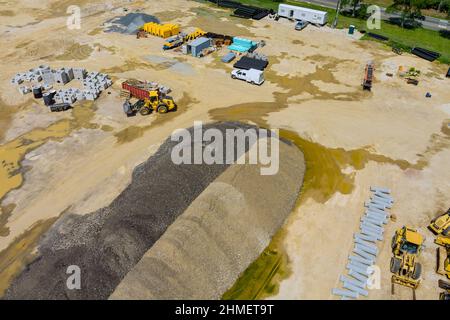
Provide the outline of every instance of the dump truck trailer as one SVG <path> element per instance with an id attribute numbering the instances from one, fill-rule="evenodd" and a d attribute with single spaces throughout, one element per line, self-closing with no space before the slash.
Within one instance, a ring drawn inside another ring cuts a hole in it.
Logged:
<path id="1" fill-rule="evenodd" d="M 370 91 L 372 87 L 373 77 L 374 71 L 374 67 L 372 62 L 368 62 L 365 68 L 365 72 L 364 79 L 362 85 L 364 90 L 368 90 Z"/>
<path id="2" fill-rule="evenodd" d="M 128 99 L 133 97 L 139 99 L 144 99 L 149 98 L 149 92 L 157 89 L 157 85 L 150 83 L 144 82 L 137 80 L 129 79 L 131 80 L 124 81 L 122 84 L 122 88 L 123 90 L 121 95 L 125 98 L 129 98 Z"/>

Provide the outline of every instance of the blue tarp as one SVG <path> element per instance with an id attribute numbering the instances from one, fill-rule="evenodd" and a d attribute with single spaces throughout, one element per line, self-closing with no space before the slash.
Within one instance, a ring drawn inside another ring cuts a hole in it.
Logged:
<path id="1" fill-rule="evenodd" d="M 251 51 L 256 47 L 257 43 L 247 39 L 235 37 L 233 39 L 233 44 L 229 46 L 228 47 L 229 50 L 233 51 L 244 52 Z"/>

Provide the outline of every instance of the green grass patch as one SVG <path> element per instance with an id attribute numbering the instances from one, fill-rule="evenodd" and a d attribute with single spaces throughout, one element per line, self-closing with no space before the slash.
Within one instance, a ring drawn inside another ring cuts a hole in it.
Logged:
<path id="1" fill-rule="evenodd" d="M 256 260 L 243 272 L 235 283 L 222 297 L 223 300 L 259 300 L 269 296 L 272 296 L 278 292 L 280 279 L 284 278 L 289 273 L 288 266 L 288 258 L 282 245 L 283 232 L 281 229 L 273 238 L 270 244 Z"/>
<path id="2" fill-rule="evenodd" d="M 373 30 L 372 32 L 388 37 L 390 40 L 387 45 L 395 44 L 400 47 L 409 49 L 416 46 L 438 52 L 442 55 L 438 60 L 443 63 L 450 64 L 450 40 L 442 36 L 439 32 L 422 28 L 412 29 L 405 29 L 382 20 L 380 30 Z M 337 28 L 347 28 L 351 25 L 355 25 L 358 30 L 367 30 L 366 21 L 357 18 L 347 17 L 340 14 L 338 21 Z M 329 13 L 329 23 L 332 23 L 336 15 L 336 9 L 324 7 L 318 5 L 295 1 L 283 1 L 283 3 L 298 5 L 309 8 L 325 11 Z M 249 5 L 259 6 L 276 10 L 280 3 L 272 0 L 240 0 L 241 3 Z M 376 40 L 370 37 L 364 36 L 365 40 Z"/>

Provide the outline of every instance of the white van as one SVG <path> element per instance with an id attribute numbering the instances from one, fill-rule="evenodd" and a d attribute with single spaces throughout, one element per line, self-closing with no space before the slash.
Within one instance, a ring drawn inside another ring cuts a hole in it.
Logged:
<path id="1" fill-rule="evenodd" d="M 264 75 L 263 71 L 258 70 L 254 69 L 245 70 L 239 69 L 234 69 L 231 73 L 231 77 L 234 79 L 239 79 L 253 84 L 260 85 L 264 82 Z"/>

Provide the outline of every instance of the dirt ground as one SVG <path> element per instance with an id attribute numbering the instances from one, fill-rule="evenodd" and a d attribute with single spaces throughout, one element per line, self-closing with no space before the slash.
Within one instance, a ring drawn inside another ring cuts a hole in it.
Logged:
<path id="1" fill-rule="evenodd" d="M 421 259 L 424 265 L 423 281 L 417 292 L 417 299 L 437 299 L 438 293 L 433 237 L 426 227 L 430 220 L 450 205 L 450 173 L 448 162 L 450 158 L 450 106 L 449 79 L 444 78 L 447 66 L 425 61 L 408 54 L 397 56 L 381 44 L 357 39 L 361 35 L 347 36 L 346 31 L 308 26 L 303 32 L 294 32 L 292 22 L 271 20 L 251 21 L 230 17 L 228 12 L 194 1 L 111 1 L 106 5 L 99 1 L 46 1 L 43 9 L 33 8 L 30 1 L 6 1 L 1 12 L 0 41 L 0 154 L 0 295 L 34 252 L 37 239 L 63 211 L 85 214 L 106 206 L 130 183 L 133 169 L 148 158 L 175 129 L 191 127 L 194 121 L 237 120 L 286 130 L 302 149 L 307 163 L 304 187 L 297 207 L 286 221 L 281 242 L 288 257 L 290 271 L 270 298 L 283 299 L 333 299 L 331 289 L 339 285 L 339 275 L 344 274 L 346 262 L 370 186 L 379 185 L 389 187 L 396 202 L 392 210 L 398 220 L 388 224 L 377 263 L 381 270 L 381 289 L 370 291 L 369 299 L 411 299 L 411 291 L 400 288 L 391 296 L 389 278 L 390 238 L 396 228 L 406 224 L 418 228 L 427 239 Z M 199 27 L 205 30 L 266 41 L 266 46 L 260 49 L 270 60 L 265 83 L 259 87 L 230 79 L 230 67 L 219 60 L 227 51 L 223 50 L 201 59 L 161 50 L 164 39 L 153 37 L 138 40 L 135 36 L 103 32 L 103 22 L 136 10 L 159 17 L 162 22 L 175 22 L 184 27 Z M 22 96 L 10 82 L 12 76 L 42 64 L 53 67 L 70 66 L 108 73 L 116 83 L 94 103 L 79 105 L 65 113 L 49 113 L 45 106 L 28 95 Z M 128 118 L 124 116 L 119 95 L 121 80 L 132 77 L 161 83 L 173 89 L 173 96 L 179 107 L 176 113 Z M 80 30 L 67 30 L 67 6 L 79 4 L 83 13 Z M 397 73 L 399 66 L 414 67 L 421 71 L 419 86 L 408 85 Z M 375 64 L 375 81 L 372 92 L 362 91 L 361 84 L 365 65 L 371 59 Z M 433 97 L 424 98 L 427 91 Z"/>

